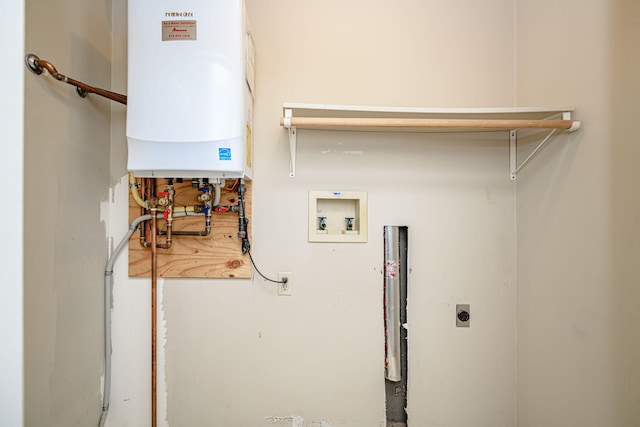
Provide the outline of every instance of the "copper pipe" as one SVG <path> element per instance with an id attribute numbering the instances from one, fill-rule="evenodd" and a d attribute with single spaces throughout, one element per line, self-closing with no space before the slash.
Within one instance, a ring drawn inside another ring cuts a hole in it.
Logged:
<path id="1" fill-rule="evenodd" d="M 165 192 L 168 202 L 168 206 L 165 206 L 166 232 L 166 236 L 165 243 L 157 245 L 160 249 L 170 249 L 172 244 L 172 227 L 173 217 L 174 201 L 175 191 L 173 183 L 168 180 L 168 184 Z"/>
<path id="2" fill-rule="evenodd" d="M 166 232 L 163 234 L 166 234 L 166 239 L 164 244 L 158 244 L 157 247 L 163 249 L 170 249 L 172 245 L 172 218 L 168 218 L 167 221 L 166 228 L 167 226 Z M 160 233 L 158 234 L 162 234 L 164 233 Z"/>
<path id="3" fill-rule="evenodd" d="M 143 199 L 149 201 L 153 204 L 157 203 L 154 198 L 150 196 L 155 193 L 155 179 L 147 178 L 141 179 L 140 192 Z M 147 240 L 146 235 L 148 234 L 147 231 L 150 230 L 150 221 L 146 221 L 140 229 L 140 243 L 142 247 L 146 248 L 150 247 L 150 240 Z M 142 214 L 146 213 L 146 209 L 142 208 L 141 209 Z M 158 235 L 162 235 L 160 231 L 158 231 Z"/>
<path id="4" fill-rule="evenodd" d="M 170 236 L 197 236 L 204 237 L 210 235 L 211 231 L 211 226 L 207 227 L 205 224 L 205 229 L 200 231 L 192 230 L 179 230 L 175 231 L 169 230 L 170 225 L 167 222 L 167 230 L 158 229 L 157 233 L 159 237 L 160 236 L 167 236 L 168 240 L 170 241 L 174 240 Z M 166 249 L 161 243 L 157 247 Z"/>
<path id="5" fill-rule="evenodd" d="M 127 96 L 125 95 L 94 87 L 79 81 L 73 79 L 59 73 L 53 64 L 48 61 L 39 59 L 35 54 L 28 54 L 25 59 L 26 64 L 29 69 L 36 74 L 41 74 L 45 69 L 54 78 L 59 81 L 75 86 L 80 96 L 85 98 L 87 93 L 93 93 L 119 103 L 127 105 Z"/>
<path id="6" fill-rule="evenodd" d="M 147 249 L 150 245 L 146 238 L 147 233 L 146 233 L 149 222 L 145 221 L 142 225 L 139 230 L 139 241 L 141 246 Z M 147 199 L 146 192 L 146 179 L 140 179 L 140 185 L 139 190 L 141 197 L 145 200 Z M 147 213 L 147 211 L 144 207 L 140 207 L 140 211 L 141 211 L 140 215 L 143 215 Z"/>
<path id="7" fill-rule="evenodd" d="M 151 383 L 151 426 L 156 427 L 157 399 L 156 395 L 157 385 L 157 368 L 156 361 L 157 357 L 156 316 L 157 284 L 157 248 L 156 244 L 157 214 L 157 208 L 154 207 L 150 209 L 151 213 L 151 231 L 150 235 L 151 241 L 151 250 L 152 254 L 151 259 L 151 360 L 152 370 L 151 374 L 152 378 Z"/>
<path id="8" fill-rule="evenodd" d="M 209 235 L 211 231 L 210 229 L 207 230 L 206 228 L 200 231 L 192 231 L 186 230 L 174 231 L 173 234 L 177 236 L 195 236 L 204 237 Z"/>

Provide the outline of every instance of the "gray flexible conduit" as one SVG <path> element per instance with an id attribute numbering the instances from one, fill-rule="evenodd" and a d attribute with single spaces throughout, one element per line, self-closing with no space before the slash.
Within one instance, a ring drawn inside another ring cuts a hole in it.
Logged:
<path id="1" fill-rule="evenodd" d="M 151 219 L 151 215 L 147 214 L 136 218 L 129 226 L 128 231 L 113 251 L 106 264 L 104 275 L 104 337 L 105 361 L 103 391 L 102 406 L 102 410 L 99 422 L 99 427 L 104 427 L 109 409 L 110 401 L 111 375 L 111 291 L 113 272 L 113 267 L 117 257 L 121 251 L 127 244 L 130 238 L 138 228 L 139 224 L 147 220 Z M 173 217 L 196 216 L 202 216 L 202 214 L 179 212 L 175 212 Z M 163 214 L 158 214 L 157 218 L 163 218 Z"/>

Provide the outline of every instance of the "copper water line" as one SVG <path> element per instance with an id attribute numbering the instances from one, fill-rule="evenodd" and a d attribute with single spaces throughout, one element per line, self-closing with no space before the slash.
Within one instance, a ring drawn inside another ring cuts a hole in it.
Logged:
<path id="1" fill-rule="evenodd" d="M 127 103 L 127 96 L 125 95 L 94 87 L 79 81 L 73 79 L 59 73 L 53 64 L 48 61 L 39 59 L 35 54 L 28 54 L 25 58 L 25 62 L 28 68 L 34 73 L 40 75 L 45 69 L 54 78 L 59 81 L 75 86 L 79 95 L 84 98 L 87 93 L 93 93 L 119 103 L 126 105 Z"/>
<path id="2" fill-rule="evenodd" d="M 139 233 L 139 241 L 141 246 L 145 248 L 149 248 L 149 243 L 146 238 L 147 234 L 146 231 L 148 224 L 146 220 L 140 228 Z M 147 199 L 146 192 L 146 179 L 141 179 L 139 188 L 141 196 L 145 200 Z M 140 208 L 142 216 L 146 213 L 146 209 L 141 206 Z"/>
<path id="3" fill-rule="evenodd" d="M 151 426 L 156 427 L 157 404 L 156 400 L 157 380 L 157 364 L 156 366 L 157 350 L 156 322 L 157 320 L 156 310 L 157 290 L 157 248 L 156 244 L 157 214 L 157 207 L 151 207 L 151 231 L 150 235 L 152 256 L 151 257 L 151 365 L 152 369 L 151 376 Z"/>
<path id="4" fill-rule="evenodd" d="M 205 225 L 205 229 L 198 231 L 192 230 L 194 231 L 186 230 L 174 231 L 173 234 L 179 236 L 194 236 L 205 237 L 209 235 L 211 231 L 211 228 L 207 229 Z"/>
<path id="5" fill-rule="evenodd" d="M 167 199 L 159 199 L 159 202 L 164 202 L 166 205 L 163 204 L 164 208 L 164 217 L 166 221 L 166 238 L 164 244 L 158 244 L 157 246 L 162 249 L 170 249 L 172 245 L 172 229 L 173 215 L 174 205 L 175 189 L 172 181 L 168 181 L 167 187 L 163 195 Z"/>
<path id="6" fill-rule="evenodd" d="M 171 226 L 167 220 L 167 230 L 159 229 L 157 232 L 159 236 L 167 236 L 167 238 L 171 243 L 172 239 L 171 235 L 172 236 L 194 236 L 205 237 L 211 234 L 210 218 L 207 225 L 207 218 L 205 215 L 205 228 L 199 231 L 195 230 L 177 230 L 173 231 Z M 159 248 L 168 249 L 161 244 L 157 244 Z M 143 244 L 144 247 L 148 247 L 144 244 Z M 193 215 L 198 215 L 197 213 Z"/>
<path id="7" fill-rule="evenodd" d="M 205 217 L 205 228 L 200 231 L 190 230 L 186 230 L 172 231 L 177 236 L 198 236 L 202 237 L 209 236 L 211 232 L 211 209 L 209 209 L 208 213 Z M 171 223 L 167 222 L 167 231 L 163 233 L 161 230 L 160 234 L 166 234 L 169 241 L 171 240 L 171 231 L 170 224 Z"/>
<path id="8" fill-rule="evenodd" d="M 170 249 L 172 245 L 172 217 L 168 217 L 170 218 L 167 218 L 166 229 L 166 238 L 165 243 L 161 244 L 158 244 L 157 247 L 163 249 Z"/>
<path id="9" fill-rule="evenodd" d="M 140 192 L 144 200 L 150 200 L 152 194 L 155 194 L 155 179 L 143 178 L 140 184 Z M 147 228 L 149 228 L 149 222 L 145 221 L 145 222 L 140 229 L 140 243 L 142 247 L 147 248 L 150 246 L 150 241 L 147 241 L 146 234 Z M 141 208 L 141 214 L 147 213 L 146 212 L 145 208 Z"/>

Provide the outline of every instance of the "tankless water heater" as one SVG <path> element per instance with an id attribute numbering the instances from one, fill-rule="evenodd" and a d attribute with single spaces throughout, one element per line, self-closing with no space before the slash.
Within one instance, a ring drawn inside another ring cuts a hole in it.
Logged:
<path id="1" fill-rule="evenodd" d="M 138 177 L 229 178 L 251 177 L 252 80 L 252 72 L 246 73 L 247 69 L 252 71 L 253 62 L 251 38 L 246 26 L 243 0 L 129 0 L 128 5 L 128 91 L 126 132 L 128 144 L 128 170 Z"/>

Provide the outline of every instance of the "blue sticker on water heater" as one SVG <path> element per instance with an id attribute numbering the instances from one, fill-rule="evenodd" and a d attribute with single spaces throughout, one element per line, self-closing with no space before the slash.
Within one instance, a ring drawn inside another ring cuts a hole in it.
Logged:
<path id="1" fill-rule="evenodd" d="M 231 160 L 231 149 L 229 148 L 219 148 L 219 160 Z"/>

